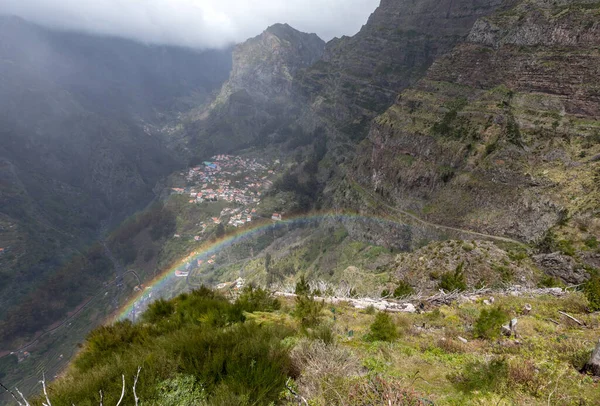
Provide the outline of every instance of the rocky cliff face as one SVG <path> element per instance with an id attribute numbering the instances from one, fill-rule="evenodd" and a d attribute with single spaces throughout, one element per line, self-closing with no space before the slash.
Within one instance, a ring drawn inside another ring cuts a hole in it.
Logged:
<path id="1" fill-rule="evenodd" d="M 190 149 L 198 154 L 205 155 L 217 151 L 230 151 L 257 142 L 258 138 L 265 138 L 276 133 L 280 128 L 292 122 L 298 107 L 295 97 L 292 92 L 292 81 L 297 71 L 313 64 L 321 57 L 325 44 L 316 34 L 308 34 L 300 32 L 286 24 L 277 24 L 270 27 L 257 37 L 250 39 L 236 47 L 233 52 L 233 67 L 228 81 L 224 84 L 215 100 L 208 106 L 196 112 L 192 117 L 186 131 L 190 142 Z"/>
<path id="2" fill-rule="evenodd" d="M 598 49 L 600 38 L 600 3 L 588 2 L 526 0 L 513 7 L 479 19 L 474 23 L 466 41 L 435 62 L 420 81 L 400 94 L 392 107 L 374 121 L 368 137 L 359 148 L 363 153 L 354 161 L 353 177 L 397 206 L 416 211 L 431 221 L 519 239 L 530 242 L 548 240 L 546 249 L 556 249 L 572 243 L 576 249 L 587 249 L 582 242 L 600 236 L 598 204 L 600 188 L 598 155 L 600 151 L 600 56 Z"/>
<path id="3" fill-rule="evenodd" d="M 321 58 L 325 44 L 316 34 L 308 34 L 300 32 L 285 24 L 277 24 L 268 28 L 261 34 L 235 47 L 233 54 L 233 67 L 229 79 L 223 86 L 216 103 L 222 103 L 233 94 L 240 91 L 245 91 L 252 97 L 262 101 L 285 98 L 290 96 L 293 77 L 299 69 L 308 67 Z"/>
<path id="4" fill-rule="evenodd" d="M 305 112 L 303 122 L 306 127 L 327 126 L 332 138 L 360 140 L 367 135 L 370 120 L 387 109 L 393 102 L 398 93 L 421 78 L 436 58 L 451 50 L 455 45 L 464 40 L 477 19 L 490 13 L 509 2 L 500 0 L 425 0 L 421 1 L 407 0 L 383 0 L 359 33 L 354 36 L 335 39 L 327 44 L 322 60 L 300 73 L 295 83 L 298 93 L 304 96 L 309 108 Z"/>

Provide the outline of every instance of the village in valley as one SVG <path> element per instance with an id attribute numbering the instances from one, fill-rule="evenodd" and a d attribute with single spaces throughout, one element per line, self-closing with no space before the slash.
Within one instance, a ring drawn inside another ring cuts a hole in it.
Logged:
<path id="1" fill-rule="evenodd" d="M 189 197 L 188 204 L 195 205 L 200 209 L 204 207 L 206 213 L 212 213 L 198 223 L 199 229 L 198 235 L 193 236 L 194 240 L 199 241 L 203 240 L 202 234 L 212 227 L 221 225 L 235 227 L 241 227 L 259 218 L 257 211 L 265 194 L 272 186 L 274 180 L 284 168 L 278 159 L 270 161 L 263 159 L 221 154 L 215 156 L 199 165 L 189 168 L 187 172 L 180 172 L 173 182 L 173 187 L 169 188 L 171 195 L 181 195 Z M 275 221 L 283 220 L 282 214 L 277 212 L 273 213 L 268 212 L 268 216 Z M 183 238 L 177 233 L 173 238 Z M 264 212 L 261 217 L 266 217 Z"/>

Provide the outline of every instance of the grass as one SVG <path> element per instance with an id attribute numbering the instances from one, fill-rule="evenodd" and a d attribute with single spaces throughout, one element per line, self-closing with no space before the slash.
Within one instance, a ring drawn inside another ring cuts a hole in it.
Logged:
<path id="1" fill-rule="evenodd" d="M 287 298 L 276 305 L 266 291 L 248 288 L 237 302 L 231 303 L 206 290 L 181 296 L 171 302 L 158 302 L 150 308 L 141 324 L 122 323 L 98 330 L 90 336 L 83 352 L 66 376 L 51 386 L 50 393 L 54 406 L 74 401 L 76 405 L 98 404 L 94 395 L 101 386 L 106 393 L 105 401 L 114 401 L 120 390 L 120 375 L 123 371 L 130 380 L 139 364 L 143 366 L 138 393 L 147 405 L 167 404 L 268 404 L 267 400 L 283 405 L 297 404 L 297 398 L 284 386 L 285 382 L 313 405 L 347 404 L 381 404 L 384 399 L 403 400 L 393 404 L 480 405 L 485 404 L 541 405 L 598 404 L 600 396 L 594 379 L 578 372 L 589 356 L 600 332 L 600 315 L 587 313 L 588 301 L 583 293 L 572 293 L 563 297 L 545 296 L 495 296 L 495 308 L 484 304 L 480 299 L 438 307 L 425 312 L 412 314 L 392 314 L 356 309 L 342 302 L 330 308 L 308 300 L 303 304 Z M 500 324 L 517 317 L 518 340 L 499 337 L 496 333 Z M 583 327 L 559 315 L 558 310 L 565 311 L 585 323 Z M 299 303 L 309 315 L 317 316 L 306 325 L 298 307 Z M 531 312 L 524 311 L 526 303 L 532 306 Z M 133 401 L 129 392 L 125 400 Z M 467 338 L 465 344 L 458 337 Z"/>

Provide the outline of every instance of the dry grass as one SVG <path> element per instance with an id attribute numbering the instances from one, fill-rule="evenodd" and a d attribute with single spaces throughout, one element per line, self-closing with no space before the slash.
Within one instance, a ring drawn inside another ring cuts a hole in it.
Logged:
<path id="1" fill-rule="evenodd" d="M 311 341 L 303 339 L 293 348 L 291 355 L 293 366 L 301 375 L 297 382 L 299 393 L 307 399 L 322 399 L 331 397 L 344 380 L 361 375 L 361 365 L 359 359 L 348 349 L 335 344 L 327 344 L 320 340 Z"/>

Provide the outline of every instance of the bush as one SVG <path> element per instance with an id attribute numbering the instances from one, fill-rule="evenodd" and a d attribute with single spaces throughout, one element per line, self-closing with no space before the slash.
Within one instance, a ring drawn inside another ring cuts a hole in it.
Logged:
<path id="1" fill-rule="evenodd" d="M 143 316 L 143 321 L 150 323 L 156 323 L 162 319 L 167 317 L 174 313 L 175 309 L 174 304 L 170 302 L 163 299 L 159 299 L 154 302 L 150 304 Z"/>
<path id="2" fill-rule="evenodd" d="M 329 404 L 334 405 L 346 405 L 350 404 L 357 405 L 389 405 L 422 406 L 433 403 L 424 400 L 420 394 L 406 388 L 405 384 L 398 380 L 376 376 L 369 376 L 358 379 L 348 390 L 347 400 L 334 398 Z"/>
<path id="3" fill-rule="evenodd" d="M 297 295 L 309 295 L 310 293 L 310 287 L 304 276 L 301 276 L 299 280 L 297 282 L 295 288 L 295 292 L 293 292 Z"/>
<path id="4" fill-rule="evenodd" d="M 591 236 L 584 240 L 584 244 L 589 248 L 592 249 L 596 249 L 599 247 L 599 243 L 596 237 L 595 236 Z"/>
<path id="5" fill-rule="evenodd" d="M 540 280 L 537 285 L 542 288 L 564 287 L 564 285 L 561 281 L 554 277 L 550 275 L 544 275 Z"/>
<path id="6" fill-rule="evenodd" d="M 278 400 L 287 380 L 294 377 L 288 346 L 284 345 L 284 340 L 293 334 L 293 330 L 281 325 L 274 326 L 243 322 L 236 305 L 206 288 L 152 306 L 152 316 L 143 316 L 144 320 L 158 320 L 158 325 L 148 322 L 135 325 L 128 321 L 100 328 L 91 333 L 84 348 L 65 378 L 52 383 L 50 389 L 52 402 L 57 405 L 86 404 L 98 404 L 98 391 L 103 390 L 105 404 L 116 404 L 121 394 L 121 373 L 126 376 L 127 388 L 123 404 L 135 404 L 131 389 L 132 379 L 138 367 L 143 367 L 136 390 L 138 395 L 147 405 L 230 404 L 270 404 Z M 31 404 L 42 404 L 38 398 Z"/>
<path id="7" fill-rule="evenodd" d="M 349 377 L 356 376 L 361 373 L 361 362 L 350 350 L 342 346 L 334 345 L 328 345 L 322 341 L 311 341 L 303 339 L 291 350 L 291 356 L 293 368 L 300 376 L 296 383 L 300 394 L 306 398 L 313 400 L 312 404 L 318 404 L 329 405 L 341 399 L 329 399 L 336 396 L 333 388 L 345 398 L 343 381 Z M 341 404 L 352 404 L 344 402 Z"/>
<path id="8" fill-rule="evenodd" d="M 584 285 L 584 292 L 588 302 L 589 309 L 592 311 L 600 311 L 600 272 L 594 272 L 591 277 L 589 281 Z"/>
<path id="9" fill-rule="evenodd" d="M 374 322 L 370 325 L 370 332 L 367 336 L 368 341 L 394 341 L 398 336 L 398 332 L 396 327 L 391 317 L 387 313 L 381 312 L 376 315 Z"/>
<path id="10" fill-rule="evenodd" d="M 413 287 L 405 281 L 400 281 L 400 282 L 394 291 L 393 296 L 395 298 L 403 298 L 411 295 L 415 292 L 414 291 Z"/>
<path id="11" fill-rule="evenodd" d="M 504 392 L 507 388 L 509 373 L 509 366 L 507 362 L 504 358 L 497 358 L 487 362 L 473 362 L 466 365 L 461 373 L 447 376 L 460 391 L 468 393 L 475 391 L 500 393 Z"/>
<path id="12" fill-rule="evenodd" d="M 509 317 L 507 313 L 503 311 L 500 307 L 495 307 L 489 310 L 483 309 L 475 323 L 474 330 L 475 337 L 489 339 L 493 339 L 499 337 L 502 325 L 507 321 Z"/>
<path id="13" fill-rule="evenodd" d="M 255 288 L 250 285 L 245 287 L 237 300 L 236 299 L 235 305 L 240 307 L 243 311 L 250 312 L 260 311 L 265 312 L 270 312 L 278 310 L 281 308 L 281 304 L 279 300 L 273 297 L 267 290 L 260 288 Z"/>
<path id="14" fill-rule="evenodd" d="M 467 287 L 466 280 L 463 269 L 464 267 L 464 262 L 461 262 L 456 268 L 454 272 L 446 272 L 440 276 L 439 288 L 444 290 L 448 292 L 457 291 L 464 291 Z"/>
<path id="15" fill-rule="evenodd" d="M 296 307 L 294 311 L 294 315 L 300 322 L 302 327 L 305 328 L 314 327 L 319 324 L 323 316 L 322 311 L 326 304 L 322 301 L 317 301 L 312 297 L 305 295 L 300 295 L 296 297 Z"/>

